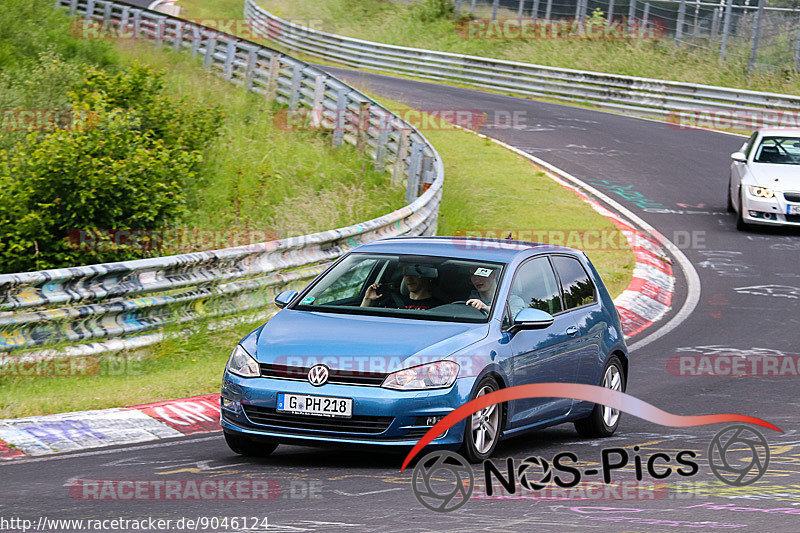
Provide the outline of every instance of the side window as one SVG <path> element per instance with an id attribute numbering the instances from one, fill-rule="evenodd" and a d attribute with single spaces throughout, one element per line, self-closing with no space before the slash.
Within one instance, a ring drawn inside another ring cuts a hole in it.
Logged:
<path id="1" fill-rule="evenodd" d="M 564 297 L 566 308 L 569 309 L 592 303 L 596 300 L 594 285 L 583 267 L 578 260 L 570 257 L 562 256 L 553 256 L 553 261 L 560 278 L 562 290 Z"/>
<path id="2" fill-rule="evenodd" d="M 512 317 L 515 317 L 518 312 L 524 308 L 529 307 L 539 309 L 554 314 L 562 311 L 562 307 L 556 278 L 547 257 L 539 257 L 523 263 L 516 272 L 510 293 L 508 302 Z"/>
<path id="3" fill-rule="evenodd" d="M 366 280 L 370 272 L 376 263 L 375 259 L 362 260 L 349 271 L 345 273 L 330 286 L 325 289 L 316 299 L 315 305 L 321 305 L 349 298 L 354 298 L 360 295 Z"/>

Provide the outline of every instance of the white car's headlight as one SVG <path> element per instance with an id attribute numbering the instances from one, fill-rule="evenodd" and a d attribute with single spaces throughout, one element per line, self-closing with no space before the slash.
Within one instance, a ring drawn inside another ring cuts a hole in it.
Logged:
<path id="1" fill-rule="evenodd" d="M 237 344 L 231 354 L 227 364 L 227 369 L 232 373 L 244 377 L 260 377 L 260 369 L 259 365 L 255 359 L 247 353 L 247 352 L 242 346 Z"/>
<path id="2" fill-rule="evenodd" d="M 450 386 L 454 383 L 459 371 L 459 365 L 451 361 L 438 361 L 436 362 L 417 366 L 401 370 L 388 375 L 383 382 L 382 387 L 387 388 L 401 390 L 415 390 L 433 388 L 445 388 Z"/>
<path id="3" fill-rule="evenodd" d="M 768 188 L 757 186 L 749 186 L 748 188 L 750 195 L 761 198 L 771 198 L 775 196 L 772 190 Z"/>

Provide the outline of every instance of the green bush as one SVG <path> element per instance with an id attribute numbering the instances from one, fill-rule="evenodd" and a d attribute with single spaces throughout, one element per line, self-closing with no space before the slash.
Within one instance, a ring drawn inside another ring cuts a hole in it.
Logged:
<path id="1" fill-rule="evenodd" d="M 163 73 L 140 65 L 133 66 L 115 75 L 89 67 L 83 82 L 70 95 L 74 102 L 75 119 L 69 128 L 46 132 L 33 131 L 11 151 L 0 151 L 0 262 L 5 273 L 139 258 L 160 253 L 159 243 L 143 239 L 136 244 L 126 239 L 120 245 L 109 230 L 132 229 L 158 232 L 175 224 L 184 212 L 186 190 L 192 186 L 198 166 L 202 160 L 201 150 L 214 136 L 222 117 L 221 109 L 171 97 L 164 93 Z"/>
<path id="2" fill-rule="evenodd" d="M 453 3 L 448 0 L 424 0 L 424 1 L 412 7 L 414 15 L 422 22 L 430 22 L 442 19 L 449 19 L 454 16 L 455 10 Z"/>

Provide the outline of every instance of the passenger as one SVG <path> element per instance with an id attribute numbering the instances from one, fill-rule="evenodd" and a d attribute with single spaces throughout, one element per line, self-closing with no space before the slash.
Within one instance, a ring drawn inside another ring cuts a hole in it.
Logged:
<path id="1" fill-rule="evenodd" d="M 471 276 L 471 282 L 475 288 L 468 297 L 466 304 L 471 306 L 488 314 L 490 310 L 492 302 L 497 286 L 497 269 L 491 268 L 478 267 L 473 272 Z"/>
<path id="2" fill-rule="evenodd" d="M 369 286 L 360 307 L 389 307 L 409 309 L 420 309 L 424 310 L 443 305 L 442 301 L 432 295 L 433 280 L 437 277 L 438 273 L 435 267 L 420 265 L 408 265 L 403 267 L 403 282 L 408 290 L 408 294 L 390 294 L 377 292 L 383 284 L 376 283 Z"/>

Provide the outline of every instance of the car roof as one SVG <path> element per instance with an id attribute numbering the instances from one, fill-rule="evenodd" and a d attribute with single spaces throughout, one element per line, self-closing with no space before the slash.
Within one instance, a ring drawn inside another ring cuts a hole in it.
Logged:
<path id="1" fill-rule="evenodd" d="M 487 239 L 453 236 L 438 236 L 436 237 L 395 237 L 378 240 L 360 246 L 353 250 L 359 252 L 418 255 L 427 255 L 508 263 L 521 255 L 528 255 L 532 252 L 540 251 L 557 252 L 566 252 L 572 254 L 580 254 L 580 251 L 572 248 L 541 243 L 499 239 Z"/>
<path id="2" fill-rule="evenodd" d="M 766 127 L 756 130 L 763 136 L 783 135 L 794 136 L 800 136 L 800 128 L 786 128 Z"/>

